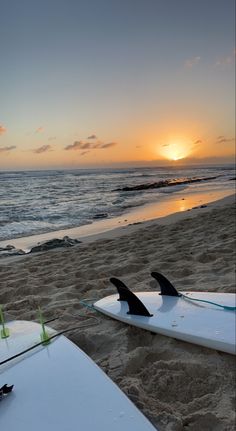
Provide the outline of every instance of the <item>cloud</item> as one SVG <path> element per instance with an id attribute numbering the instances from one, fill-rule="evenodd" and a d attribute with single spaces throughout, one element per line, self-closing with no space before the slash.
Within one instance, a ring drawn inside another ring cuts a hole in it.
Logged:
<path id="1" fill-rule="evenodd" d="M 114 142 L 108 143 L 99 142 L 95 143 L 79 141 L 76 141 L 72 144 L 68 145 L 63 149 L 68 150 L 85 150 L 98 149 L 102 149 L 109 148 L 113 146 L 118 145 Z"/>
<path id="2" fill-rule="evenodd" d="M 222 143 L 226 143 L 235 141 L 235 138 L 227 138 L 223 136 L 218 136 L 217 141 L 216 143 L 218 144 Z"/>
<path id="3" fill-rule="evenodd" d="M 88 135 L 87 139 L 97 139 L 97 136 L 94 134 L 93 134 L 89 136 Z"/>
<path id="4" fill-rule="evenodd" d="M 79 155 L 83 156 L 88 153 L 89 153 L 89 151 L 85 151 L 83 152 Z"/>
<path id="5" fill-rule="evenodd" d="M 228 56 L 220 58 L 216 61 L 215 66 L 221 68 L 221 69 L 225 69 L 234 64 L 234 59 L 233 54 L 232 56 Z"/>
<path id="6" fill-rule="evenodd" d="M 195 140 L 192 144 L 190 148 L 190 151 L 194 151 L 193 152 L 197 150 L 198 148 L 199 150 L 199 145 L 203 143 L 204 142 L 200 139 L 196 139 L 198 140 Z"/>
<path id="7" fill-rule="evenodd" d="M 45 129 L 41 126 L 39 127 L 35 130 L 35 133 L 42 133 L 44 130 Z"/>
<path id="8" fill-rule="evenodd" d="M 168 147 L 170 145 L 168 144 L 163 144 L 162 147 Z"/>
<path id="9" fill-rule="evenodd" d="M 223 70 L 227 69 L 235 64 L 236 49 L 235 49 L 228 55 L 223 57 L 219 57 L 215 63 L 215 67 L 217 67 Z"/>
<path id="10" fill-rule="evenodd" d="M 52 136 L 48 138 L 48 141 L 56 140 L 56 136 Z"/>
<path id="11" fill-rule="evenodd" d="M 6 132 L 6 128 L 4 126 L 0 125 L 0 135 L 5 133 Z"/>
<path id="12" fill-rule="evenodd" d="M 92 144 L 91 143 L 87 143 L 82 141 L 76 141 L 72 144 L 68 145 L 63 149 L 68 150 L 74 150 L 89 149 Z"/>
<path id="13" fill-rule="evenodd" d="M 193 68 L 194 66 L 198 64 L 201 58 L 200 56 L 196 56 L 190 59 L 187 59 L 184 64 L 185 64 L 185 67 L 189 68 Z"/>
<path id="14" fill-rule="evenodd" d="M 11 151 L 17 147 L 15 146 L 6 146 L 8 147 L 3 147 L 1 148 L 0 146 L 0 152 L 7 152 Z"/>
<path id="15" fill-rule="evenodd" d="M 51 146 L 52 145 L 44 145 L 32 151 L 35 153 L 40 154 L 45 152 L 52 151 Z"/>
<path id="16" fill-rule="evenodd" d="M 114 142 L 110 142 L 112 143 L 106 143 L 101 145 L 99 148 L 109 148 L 114 146 L 118 144 Z"/>

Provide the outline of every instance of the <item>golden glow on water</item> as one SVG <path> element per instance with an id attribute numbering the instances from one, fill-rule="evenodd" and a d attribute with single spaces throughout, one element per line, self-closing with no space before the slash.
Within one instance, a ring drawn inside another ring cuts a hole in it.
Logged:
<path id="1" fill-rule="evenodd" d="M 232 194 L 232 189 L 230 190 L 218 190 L 210 192 L 207 191 L 203 192 L 198 192 L 191 194 L 186 194 L 184 198 L 178 194 L 173 195 L 168 197 L 157 203 L 151 203 L 146 205 L 142 207 L 132 209 L 127 216 L 129 223 L 140 221 L 144 221 L 166 216 L 172 214 L 186 211 L 198 206 L 221 199 L 228 195 Z"/>

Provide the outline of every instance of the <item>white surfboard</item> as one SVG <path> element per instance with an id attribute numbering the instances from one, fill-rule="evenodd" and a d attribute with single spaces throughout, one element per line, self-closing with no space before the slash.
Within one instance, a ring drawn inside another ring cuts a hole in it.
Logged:
<path id="1" fill-rule="evenodd" d="M 35 322 L 23 321 L 20 320 L 18 321 L 7 322 L 6 326 L 9 331 L 9 337 L 5 338 L 0 338 L 0 363 L 11 357 L 16 355 L 31 347 L 35 346 L 41 343 L 41 339 L 40 335 L 42 331 L 41 325 Z M 25 354 L 21 355 L 10 362 L 10 366 L 24 359 L 32 353 L 27 351 Z M 46 330 L 49 337 L 50 337 L 57 332 L 46 325 Z M 41 344 L 34 349 L 34 353 L 44 348 L 45 347 Z M 1 365 L 0 370 L 4 368 Z"/>
<path id="2" fill-rule="evenodd" d="M 236 316 L 234 308 L 236 304 L 236 298 L 235 294 L 227 293 L 201 292 L 183 292 L 184 296 L 169 296 L 164 294 L 160 295 L 158 291 L 153 292 L 135 292 L 135 296 L 140 300 L 150 315 L 142 315 L 130 313 L 130 306 L 125 299 L 121 300 L 119 294 L 112 295 L 98 301 L 94 305 L 95 309 L 113 318 L 128 324 L 136 326 L 153 332 L 210 348 L 223 351 L 232 354 L 236 354 L 236 336 L 235 332 L 236 322 Z M 232 309 L 224 309 L 223 306 L 232 307 Z M 212 302 L 220 305 L 223 307 L 213 305 Z"/>
<path id="3" fill-rule="evenodd" d="M 46 346 L 41 346 L 12 361 L 0 365 L 0 387 L 6 384 L 14 386 L 12 392 L 2 396 L 0 403 L 0 429 L 11 431 L 49 431 L 73 431 L 77 430 L 86 431 L 152 431 L 157 430 L 150 423 L 123 393 L 89 357 L 74 344 L 62 335 L 52 341 Z M 40 341 L 41 327 L 38 323 L 14 321 L 6 325 L 10 331 L 10 338 L 0 339 L 0 363 L 23 350 Z"/>

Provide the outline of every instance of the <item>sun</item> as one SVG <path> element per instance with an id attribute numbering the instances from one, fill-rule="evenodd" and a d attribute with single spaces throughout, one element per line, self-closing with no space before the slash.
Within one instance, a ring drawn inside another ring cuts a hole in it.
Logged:
<path id="1" fill-rule="evenodd" d="M 161 151 L 161 155 L 169 160 L 176 161 L 186 158 L 189 155 L 190 151 L 188 145 L 184 142 L 171 142 L 163 145 Z"/>

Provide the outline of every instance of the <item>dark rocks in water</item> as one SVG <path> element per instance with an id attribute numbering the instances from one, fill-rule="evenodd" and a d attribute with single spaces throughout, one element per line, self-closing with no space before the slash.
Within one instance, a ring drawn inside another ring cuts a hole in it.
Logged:
<path id="1" fill-rule="evenodd" d="M 5 250 L 12 250 L 16 248 L 14 246 L 9 244 L 9 246 L 8 244 L 5 248 Z"/>
<path id="2" fill-rule="evenodd" d="M 70 247 L 78 244 L 82 242 L 78 240 L 70 238 L 67 236 L 66 236 L 62 238 L 64 239 L 58 239 L 56 238 L 45 242 L 41 244 L 40 243 L 36 246 L 31 249 L 30 253 L 45 251 L 60 247 Z"/>
<path id="3" fill-rule="evenodd" d="M 93 217 L 93 219 L 98 219 L 107 218 L 108 216 L 108 214 L 106 213 L 97 213 L 99 214 L 95 214 Z"/>
<path id="4" fill-rule="evenodd" d="M 192 209 L 206 208 L 208 206 L 204 204 L 203 205 L 192 207 Z"/>
<path id="5" fill-rule="evenodd" d="M 36 246 L 31 249 L 30 253 L 49 250 L 60 247 L 70 247 L 78 244 L 82 242 L 78 240 L 70 238 L 66 236 L 62 239 L 53 239 L 41 244 L 40 243 Z M 13 245 L 8 245 L 5 247 L 0 247 L 0 258 L 10 257 L 13 256 L 22 255 L 29 254 L 22 250 L 23 249 L 18 249 L 13 246 Z"/>
<path id="6" fill-rule="evenodd" d="M 141 184 L 133 186 L 127 186 L 120 189 L 116 189 L 115 191 L 134 191 L 145 190 L 150 189 L 167 187 L 179 185 L 189 184 L 203 181 L 212 180 L 213 180 L 219 177 L 220 176 L 213 176 L 215 177 L 211 177 L 191 178 L 185 178 L 174 180 L 176 179 L 167 180 L 163 180 L 158 182 L 148 183 Z"/>
<path id="7" fill-rule="evenodd" d="M 24 255 L 25 253 L 24 251 L 20 249 L 16 249 L 13 245 L 8 245 L 5 247 L 0 247 L 0 258 L 10 257 L 11 256 Z"/>

